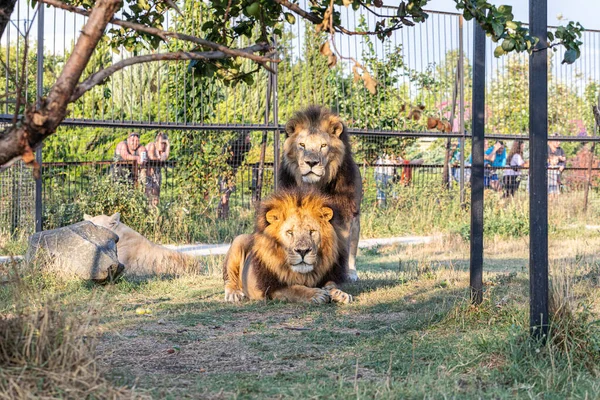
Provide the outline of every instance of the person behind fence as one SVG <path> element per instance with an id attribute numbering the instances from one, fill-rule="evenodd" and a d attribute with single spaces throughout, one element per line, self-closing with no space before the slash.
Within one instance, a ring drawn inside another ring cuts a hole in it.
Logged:
<path id="1" fill-rule="evenodd" d="M 520 182 L 521 168 L 529 166 L 527 162 L 523 159 L 523 155 L 525 147 L 524 141 L 520 140 L 515 140 L 513 143 L 507 159 L 507 163 L 510 169 L 505 169 L 503 179 L 504 193 L 503 197 L 513 197 L 515 192 L 518 190 Z"/>
<path id="2" fill-rule="evenodd" d="M 167 161 L 170 154 L 170 145 L 167 133 L 158 132 L 155 137 L 155 141 L 150 143 L 146 146 L 149 160 L 148 165 L 146 179 L 146 185 L 145 192 L 151 204 L 155 206 L 159 203 L 162 178 L 161 171 L 161 165 L 159 163 Z"/>
<path id="3" fill-rule="evenodd" d="M 500 184 L 497 169 L 506 166 L 506 150 L 503 141 L 497 141 L 494 145 L 488 148 L 485 153 L 484 158 L 485 171 L 484 176 L 484 188 L 490 188 L 496 191 L 500 189 Z"/>
<path id="4" fill-rule="evenodd" d="M 140 135 L 136 132 L 132 132 L 128 135 L 127 139 L 117 144 L 115 149 L 114 160 L 116 164 L 114 169 L 116 177 L 120 179 L 128 179 L 134 181 L 138 171 L 133 171 L 133 166 L 127 166 L 119 165 L 119 162 L 128 161 L 135 161 L 140 164 L 144 164 L 147 158 L 147 152 L 146 147 L 140 144 Z"/>
<path id="5" fill-rule="evenodd" d="M 548 156 L 548 194 L 552 199 L 558 196 L 560 192 L 560 157 L 555 155 Z"/>
<path id="6" fill-rule="evenodd" d="M 566 158 L 564 150 L 560 147 L 560 141 L 556 140 L 548 140 L 548 156 L 550 161 L 550 157 L 557 157 L 558 181 L 558 186 L 560 189 L 561 181 L 561 177 L 562 173 L 566 166 Z M 553 136 L 558 136 L 558 133 L 554 133 Z"/>
<path id="7" fill-rule="evenodd" d="M 393 184 L 394 172 L 394 167 L 396 163 L 393 158 L 386 154 L 385 154 L 377 159 L 375 163 L 374 177 L 375 177 L 376 188 L 377 206 L 380 207 L 385 207 L 390 184 Z"/>
<path id="8" fill-rule="evenodd" d="M 461 152 L 460 143 L 457 143 L 453 148 L 452 155 L 450 159 L 450 163 L 451 173 L 449 177 L 449 184 L 452 185 L 453 181 L 457 182 L 459 185 L 461 179 L 460 158 Z M 470 158 L 464 160 L 464 171 L 465 183 L 470 181 L 470 165 L 471 156 Z"/>

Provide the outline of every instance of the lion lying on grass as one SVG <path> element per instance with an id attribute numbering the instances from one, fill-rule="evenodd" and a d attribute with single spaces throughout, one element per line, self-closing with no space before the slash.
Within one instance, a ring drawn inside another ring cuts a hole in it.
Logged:
<path id="1" fill-rule="evenodd" d="M 117 254 L 119 262 L 125 266 L 125 275 L 143 276 L 147 275 L 164 274 L 179 274 L 200 271 L 200 266 L 198 260 L 194 258 L 151 242 L 142 235 L 120 221 L 120 214 L 116 213 L 111 216 L 101 215 L 93 217 L 89 215 L 85 214 L 84 219 L 102 227 L 109 229 L 119 236 L 117 244 Z"/>
<path id="2" fill-rule="evenodd" d="M 257 214 L 255 233 L 251 235 L 240 235 L 233 242 L 224 263 L 225 300 L 231 302 L 238 302 L 245 298 L 256 300 L 267 298 L 295 302 L 318 303 L 336 302 L 347 303 L 352 302 L 352 296 L 338 289 L 337 284 L 343 282 L 346 276 L 345 263 L 347 256 L 347 249 L 341 243 L 338 233 L 334 226 L 342 223 L 328 204 L 328 198 L 316 191 L 293 190 L 277 192 L 262 202 Z"/>

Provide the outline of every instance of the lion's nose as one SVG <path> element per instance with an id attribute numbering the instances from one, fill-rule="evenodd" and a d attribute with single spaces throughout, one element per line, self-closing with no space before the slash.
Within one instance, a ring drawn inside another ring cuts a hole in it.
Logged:
<path id="1" fill-rule="evenodd" d="M 304 259 L 305 255 L 309 253 L 310 249 L 295 249 L 296 254 L 297 253 Z"/>
<path id="2" fill-rule="evenodd" d="M 318 161 L 306 161 L 307 166 L 308 165 L 312 168 L 318 164 Z"/>

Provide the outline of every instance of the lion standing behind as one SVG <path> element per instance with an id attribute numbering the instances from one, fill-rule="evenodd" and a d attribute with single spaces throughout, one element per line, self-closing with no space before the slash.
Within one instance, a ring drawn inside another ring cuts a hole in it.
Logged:
<path id="1" fill-rule="evenodd" d="M 327 198 L 317 191 L 308 192 L 296 189 L 292 191 L 279 191 L 262 202 L 257 214 L 255 232 L 251 235 L 239 235 L 233 242 L 225 260 L 223 269 L 225 288 L 225 299 L 234 303 L 246 298 L 257 300 L 266 298 L 299 302 L 325 303 L 331 300 L 346 303 L 351 301 L 352 297 L 338 289 L 336 284 L 343 282 L 345 275 L 344 265 L 338 262 L 345 259 L 345 248 L 339 246 L 338 230 L 334 226 L 339 223 L 333 209 L 328 206 Z"/>
<path id="2" fill-rule="evenodd" d="M 356 265 L 356 256 L 360 234 L 360 205 L 362 198 L 362 182 L 359 169 L 352 157 L 348 133 L 340 118 L 324 107 L 312 106 L 295 114 L 286 125 L 287 138 L 284 144 L 283 161 L 279 170 L 279 187 L 283 189 L 306 186 L 314 187 L 331 198 L 336 209 L 340 210 L 343 221 L 341 233 L 343 245 L 347 247 L 349 252 L 348 263 L 348 277 L 352 280 L 357 280 Z"/>

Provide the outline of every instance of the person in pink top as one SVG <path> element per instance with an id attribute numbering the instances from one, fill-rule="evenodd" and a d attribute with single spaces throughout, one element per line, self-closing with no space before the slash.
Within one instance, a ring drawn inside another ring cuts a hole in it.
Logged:
<path id="1" fill-rule="evenodd" d="M 162 179 L 160 162 L 164 162 L 169 158 L 170 152 L 170 144 L 167 134 L 160 132 L 155 136 L 155 141 L 148 144 L 147 147 L 149 161 L 146 182 L 146 187 L 145 191 L 152 205 L 157 206 L 159 202 Z"/>
<path id="2" fill-rule="evenodd" d="M 145 163 L 147 156 L 147 151 L 145 147 L 140 144 L 140 135 L 136 132 L 131 132 L 126 139 L 118 143 L 115 149 L 114 160 L 116 163 L 124 161 L 135 161 L 140 165 Z M 137 171 L 132 171 L 133 166 L 129 167 L 117 164 L 114 169 L 115 175 L 120 179 L 128 179 L 133 181 L 137 175 Z"/>

